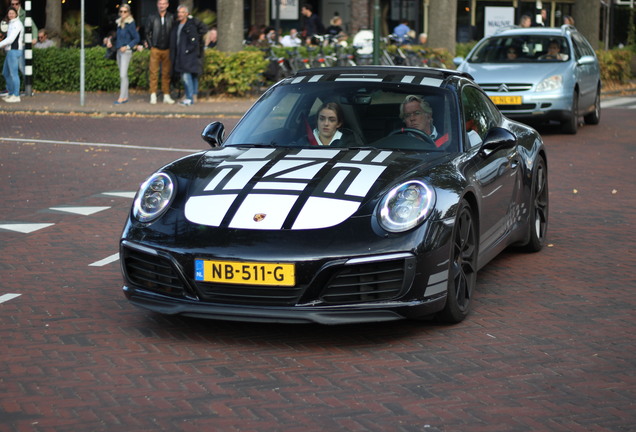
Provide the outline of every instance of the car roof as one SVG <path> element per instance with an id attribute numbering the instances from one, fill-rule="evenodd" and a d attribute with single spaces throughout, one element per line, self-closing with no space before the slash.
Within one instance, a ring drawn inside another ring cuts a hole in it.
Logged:
<path id="1" fill-rule="evenodd" d="M 566 25 L 559 27 L 536 27 L 524 28 L 516 26 L 514 27 L 508 27 L 501 30 L 490 36 L 491 37 L 509 36 L 526 35 L 536 35 L 559 36 L 566 36 L 570 33 L 577 32 L 576 28 L 570 25 Z"/>
<path id="2" fill-rule="evenodd" d="M 442 82 L 452 79 L 465 78 L 473 80 L 473 77 L 468 73 L 455 70 L 445 69 L 402 66 L 357 66 L 355 67 L 338 67 L 306 69 L 300 70 L 291 77 L 299 79 L 309 76 L 314 78 L 310 80 L 328 80 L 339 81 L 337 80 L 378 81 L 392 83 L 402 82 L 403 83 L 416 82 L 416 80 L 420 80 L 419 84 L 427 84 L 426 80 L 429 79 L 432 86 L 436 80 L 440 86 Z"/>

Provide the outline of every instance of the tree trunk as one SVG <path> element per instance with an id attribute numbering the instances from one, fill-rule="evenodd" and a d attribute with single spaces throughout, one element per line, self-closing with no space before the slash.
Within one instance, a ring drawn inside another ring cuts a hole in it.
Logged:
<path id="1" fill-rule="evenodd" d="M 428 45 L 433 48 L 446 48 L 454 55 L 456 46 L 457 2 L 445 0 L 430 0 L 429 12 L 430 16 L 429 22 L 428 41 Z"/>
<path id="2" fill-rule="evenodd" d="M 229 52 L 237 52 L 242 50 L 244 37 L 243 32 L 244 25 L 243 12 L 243 2 L 234 0 L 218 0 L 217 3 L 218 42 L 217 47 L 220 51 Z"/>
<path id="3" fill-rule="evenodd" d="M 586 38 L 595 49 L 600 48 L 599 44 L 600 34 L 600 16 L 601 4 L 596 0 L 576 0 L 575 6 L 573 12 L 573 17 L 575 20 L 575 26 Z"/>
<path id="4" fill-rule="evenodd" d="M 43 28 L 45 27 L 48 32 L 49 38 L 55 42 L 57 46 L 60 46 L 60 36 L 62 28 L 62 2 L 58 0 L 46 0 L 46 21 L 44 24 Z"/>

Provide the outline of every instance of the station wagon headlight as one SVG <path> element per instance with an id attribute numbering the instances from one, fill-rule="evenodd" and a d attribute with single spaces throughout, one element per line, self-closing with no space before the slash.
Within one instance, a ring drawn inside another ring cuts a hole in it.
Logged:
<path id="1" fill-rule="evenodd" d="M 563 84 L 563 79 L 561 75 L 554 75 L 543 80 L 537 85 L 536 90 L 537 92 L 550 91 L 556 90 L 561 88 Z"/>
<path id="2" fill-rule="evenodd" d="M 377 215 L 378 220 L 381 226 L 386 230 L 390 232 L 402 232 L 410 229 L 418 225 L 428 217 L 434 205 L 435 198 L 435 194 L 432 188 L 423 182 L 417 181 L 409 181 L 394 188 L 384 196 L 379 205 Z"/>
<path id="3" fill-rule="evenodd" d="M 170 176 L 165 173 L 155 173 L 142 184 L 137 195 L 133 205 L 133 216 L 141 222 L 149 222 L 159 217 L 165 212 L 172 201 L 175 189 L 173 181 Z"/>

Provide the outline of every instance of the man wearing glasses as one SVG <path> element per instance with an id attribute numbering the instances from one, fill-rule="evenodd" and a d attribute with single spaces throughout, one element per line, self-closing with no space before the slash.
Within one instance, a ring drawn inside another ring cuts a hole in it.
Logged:
<path id="1" fill-rule="evenodd" d="M 20 20 L 26 29 L 26 23 L 25 25 L 26 15 L 26 10 L 22 8 L 19 0 L 10 0 L 11 7 L 15 8 L 18 12 L 18 16 Z M 33 19 L 31 21 L 32 40 L 34 44 L 37 39 L 36 35 L 38 34 L 38 28 L 35 23 Z M 23 69 L 20 71 L 23 72 Z"/>
<path id="2" fill-rule="evenodd" d="M 433 123 L 433 111 L 429 103 L 422 97 L 414 95 L 408 95 L 400 106 L 400 117 L 404 122 L 406 128 L 415 129 L 422 131 L 430 137 L 437 147 L 440 147 L 448 141 L 448 133 L 440 137 Z M 417 137 L 416 133 L 412 135 Z"/>
<path id="3" fill-rule="evenodd" d="M 432 109 L 426 100 L 420 97 L 413 95 L 409 95 L 404 100 L 400 108 L 400 116 L 404 122 L 406 127 L 423 131 L 434 140 L 438 137 L 438 133 L 433 124 Z"/>
<path id="4" fill-rule="evenodd" d="M 33 47 L 39 49 L 50 48 L 55 46 L 55 44 L 52 40 L 48 38 L 48 34 L 46 30 L 47 29 L 40 29 L 38 33 L 38 40 L 34 45 Z"/>

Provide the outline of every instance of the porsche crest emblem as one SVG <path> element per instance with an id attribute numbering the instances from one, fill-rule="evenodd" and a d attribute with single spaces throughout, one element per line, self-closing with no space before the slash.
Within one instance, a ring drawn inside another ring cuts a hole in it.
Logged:
<path id="1" fill-rule="evenodd" d="M 253 216 L 253 220 L 256 222 L 260 222 L 265 219 L 266 215 L 267 214 L 262 213 L 258 213 Z"/>

